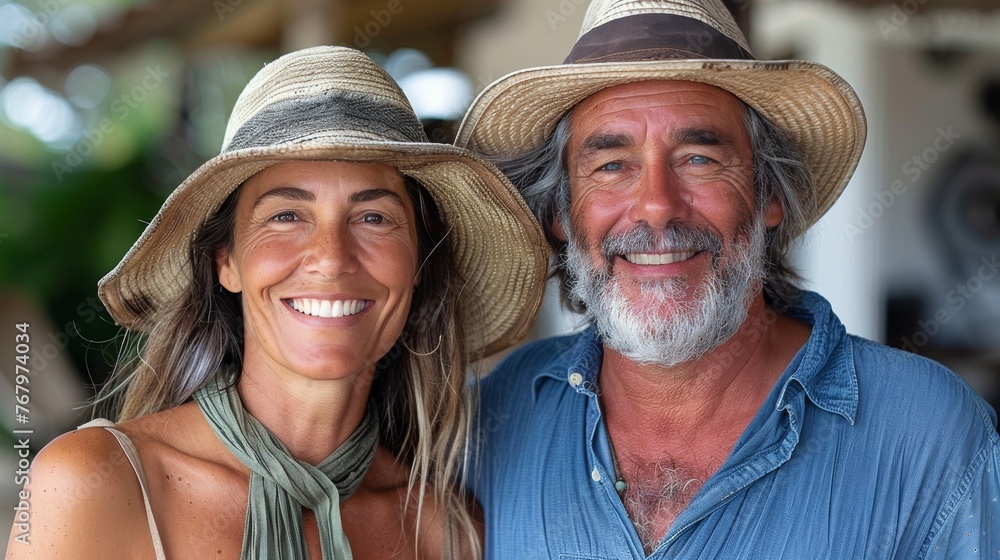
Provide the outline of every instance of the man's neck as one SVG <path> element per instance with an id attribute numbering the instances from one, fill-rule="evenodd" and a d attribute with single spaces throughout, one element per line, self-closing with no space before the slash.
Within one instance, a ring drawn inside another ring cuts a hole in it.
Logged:
<path id="1" fill-rule="evenodd" d="M 725 456 L 796 352 L 807 339 L 810 331 L 808 326 L 777 314 L 765 305 L 762 296 L 758 295 L 750 306 L 747 319 L 736 333 L 720 346 L 696 360 L 671 367 L 639 364 L 606 347 L 600 376 L 601 398 L 606 420 L 617 447 L 629 448 L 635 453 L 648 456 L 659 450 L 676 450 L 688 447 L 697 456 L 706 454 L 718 455 L 725 446 Z"/>
<path id="2" fill-rule="evenodd" d="M 623 503 L 648 554 L 653 550 L 707 479 L 719 468 L 785 368 L 809 336 L 810 327 L 792 319 L 781 316 L 765 306 L 759 294 L 749 309 L 747 320 L 729 340 L 697 360 L 671 367 L 640 365 L 606 347 L 600 375 L 601 402 L 617 464 L 618 476 L 625 480 L 628 489 L 622 494 Z"/>

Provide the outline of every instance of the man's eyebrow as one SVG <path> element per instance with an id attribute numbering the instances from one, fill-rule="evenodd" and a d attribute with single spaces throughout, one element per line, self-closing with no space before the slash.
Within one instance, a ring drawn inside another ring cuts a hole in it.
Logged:
<path id="1" fill-rule="evenodd" d="M 726 136 L 715 130 L 700 128 L 684 128 L 676 130 L 673 135 L 675 143 L 680 144 L 702 145 L 715 146 L 725 144 L 732 144 L 732 141 Z"/>
<path id="2" fill-rule="evenodd" d="M 310 191 L 296 187 L 286 186 L 273 189 L 265 193 L 258 197 L 254 204 L 255 207 L 271 197 L 288 200 L 303 201 L 315 201 L 315 195 Z"/>
<path id="3" fill-rule="evenodd" d="M 398 203 L 403 204 L 403 199 L 396 193 L 390 190 L 382 188 L 372 188 L 353 192 L 348 198 L 349 203 L 357 203 L 373 201 L 385 197 L 391 197 Z"/>
<path id="4" fill-rule="evenodd" d="M 682 144 L 715 146 L 728 144 L 732 144 L 732 140 L 727 136 L 714 129 L 698 128 L 683 128 L 676 131 L 672 134 L 675 143 Z M 634 139 L 627 134 L 605 133 L 593 135 L 585 139 L 581 145 L 580 154 L 586 156 L 603 150 L 634 146 Z"/>
<path id="5" fill-rule="evenodd" d="M 592 135 L 586 138 L 581 145 L 580 151 L 581 155 L 589 155 L 604 150 L 625 147 L 629 147 L 634 145 L 634 140 L 630 135 L 613 133 L 604 133 Z"/>

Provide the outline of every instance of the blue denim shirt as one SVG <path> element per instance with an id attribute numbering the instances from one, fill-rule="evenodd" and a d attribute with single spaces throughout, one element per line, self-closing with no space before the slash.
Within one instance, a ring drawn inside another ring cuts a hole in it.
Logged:
<path id="1" fill-rule="evenodd" d="M 813 325 L 811 336 L 787 368 L 718 471 L 710 477 L 681 514 L 650 558 L 856 559 L 1000 558 L 1000 443 L 994 411 L 957 376 L 937 363 L 847 334 L 825 299 L 807 292 L 789 314 Z M 479 418 L 480 456 L 470 483 L 485 512 L 487 559 L 610 559 L 645 558 L 642 547 L 614 487 L 607 434 L 595 389 L 602 357 L 602 345 L 592 326 L 579 334 L 533 342 L 508 357 L 483 381 Z"/>

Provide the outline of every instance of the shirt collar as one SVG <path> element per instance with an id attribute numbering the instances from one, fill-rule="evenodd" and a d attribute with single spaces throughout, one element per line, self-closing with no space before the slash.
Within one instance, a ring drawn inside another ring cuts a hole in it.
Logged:
<path id="1" fill-rule="evenodd" d="M 779 380 L 781 388 L 776 404 L 778 410 L 791 406 L 793 391 L 789 389 L 794 380 L 815 405 L 824 410 L 841 415 L 853 425 L 858 403 L 858 386 L 852 348 L 848 341 L 844 326 L 833 312 L 829 302 L 814 292 L 804 291 L 801 297 L 788 311 L 788 315 L 812 324 L 812 332 L 806 343 L 799 351 Z M 558 356 L 532 379 L 532 394 L 536 401 L 543 379 L 567 383 L 579 393 L 594 395 L 603 355 L 603 348 L 595 326 L 591 324 L 581 332 L 567 337 Z M 572 374 L 580 374 L 578 379 Z"/>
<path id="2" fill-rule="evenodd" d="M 792 392 L 789 388 L 793 380 L 800 385 L 810 400 L 819 408 L 842 416 L 853 425 L 858 406 L 858 385 L 852 346 L 849 342 L 845 327 L 834 313 L 828 301 L 817 293 L 805 291 L 787 314 L 812 324 L 812 332 L 806 343 L 799 351 L 779 381 L 783 386 L 775 406 L 780 410 L 790 405 Z"/>
<path id="3" fill-rule="evenodd" d="M 583 330 L 567 338 L 565 344 L 560 344 L 562 351 L 550 364 L 533 378 L 532 387 L 532 397 L 536 400 L 540 386 L 544 380 L 554 380 L 568 384 L 578 392 L 591 395 L 596 393 L 596 383 L 603 358 L 603 347 L 594 324 L 590 324 Z"/>

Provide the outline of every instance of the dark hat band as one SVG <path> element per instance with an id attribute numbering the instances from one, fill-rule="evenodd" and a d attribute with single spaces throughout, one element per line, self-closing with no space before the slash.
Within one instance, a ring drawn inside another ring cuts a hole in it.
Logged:
<path id="1" fill-rule="evenodd" d="M 223 147 L 223 153 L 254 147 L 267 147 L 285 144 L 294 144 L 319 134 L 326 136 L 342 131 L 345 138 L 364 138 L 370 141 L 372 137 L 382 138 L 387 142 L 428 142 L 421 123 L 409 109 L 380 98 L 351 92 L 331 91 L 315 95 L 282 100 L 265 107 L 241 125 L 227 146 Z"/>
<path id="2" fill-rule="evenodd" d="M 611 62 L 629 62 L 670 59 L 734 59 L 755 60 L 751 53 L 742 48 L 738 43 L 709 25 L 699 20 L 674 14 L 639 14 L 615 19 L 592 29 L 580 37 L 563 64 Z"/>

